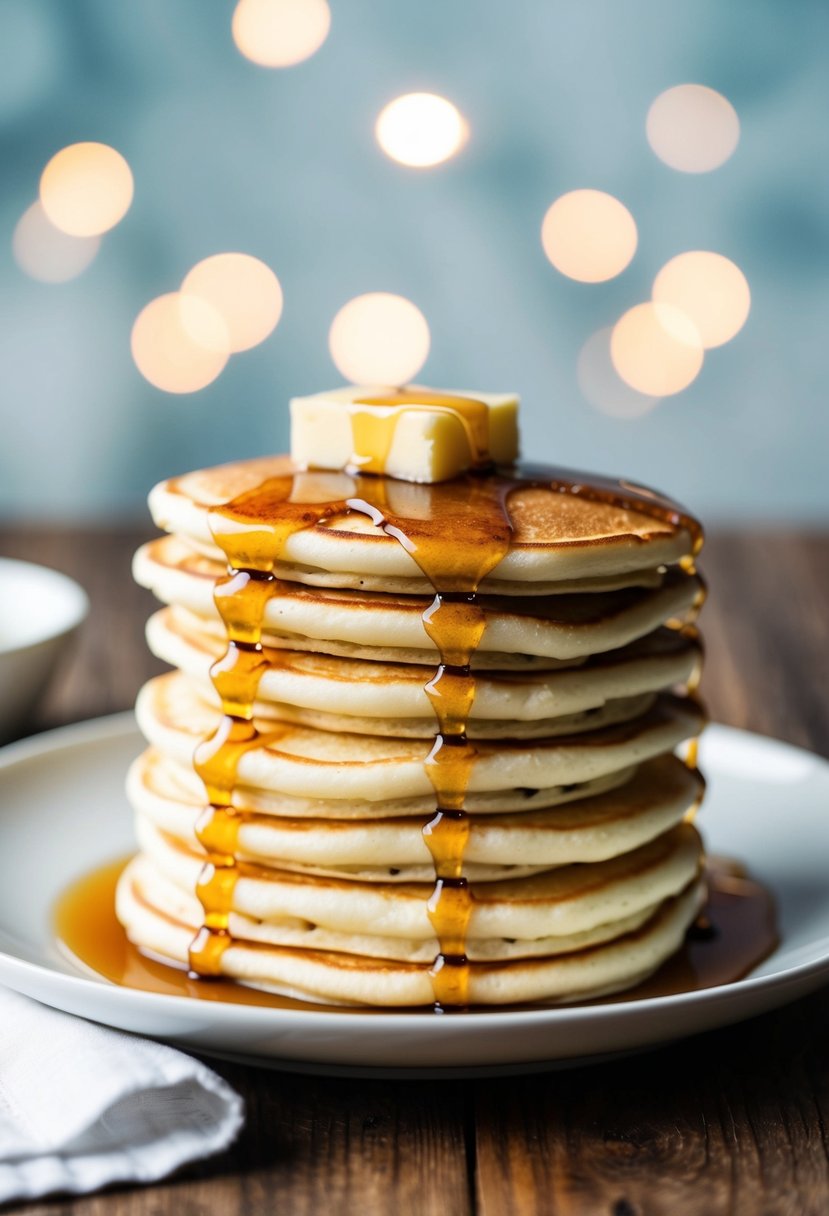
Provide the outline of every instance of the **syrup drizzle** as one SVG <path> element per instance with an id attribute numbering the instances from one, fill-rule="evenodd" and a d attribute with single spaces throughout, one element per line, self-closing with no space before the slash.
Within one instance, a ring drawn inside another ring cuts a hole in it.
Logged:
<path id="1" fill-rule="evenodd" d="M 437 1008 L 464 1007 L 468 1004 L 469 965 L 466 953 L 466 933 L 472 910 L 473 896 L 462 866 L 470 829 L 465 803 L 476 752 L 466 733 L 477 684 L 469 664 L 483 636 L 486 620 L 477 598 L 478 587 L 509 551 L 512 529 L 506 505 L 511 483 L 490 478 L 470 479 L 465 496 L 455 507 L 462 506 L 462 532 L 477 537 L 477 543 L 448 545 L 445 537 L 411 540 L 409 521 L 363 499 L 349 499 L 348 506 L 366 514 L 378 528 L 401 540 L 437 594 L 422 616 L 424 627 L 441 659 L 435 675 L 425 686 L 438 723 L 434 744 L 424 764 L 436 797 L 435 815 L 423 826 L 423 837 L 433 859 L 436 884 L 426 908 L 437 937 L 439 951 L 429 971 Z"/>
<path id="2" fill-rule="evenodd" d="M 462 869 L 470 822 L 464 807 L 477 753 L 465 734 L 475 694 L 475 678 L 469 666 L 485 630 L 485 615 L 477 599 L 479 586 L 509 551 L 512 528 L 507 507 L 510 494 L 517 489 L 544 488 L 639 512 L 688 532 L 695 555 L 703 543 L 700 526 L 677 505 L 642 487 L 554 469 L 509 470 L 474 473 L 435 485 L 417 485 L 369 475 L 302 472 L 272 478 L 209 513 L 211 532 L 228 561 L 228 575 L 216 586 L 215 599 L 227 631 L 227 652 L 210 670 L 224 713 L 216 731 L 195 750 L 194 764 L 205 785 L 209 803 L 196 828 L 208 856 L 197 886 L 205 917 L 188 953 L 191 977 L 219 976 L 222 955 L 232 941 L 229 928 L 235 886 L 242 869 L 237 859 L 238 832 L 245 815 L 233 805 L 239 765 L 249 750 L 278 743 L 281 728 L 260 732 L 253 719 L 258 683 L 267 665 L 261 642 L 266 605 L 281 592 L 275 571 L 293 534 L 357 511 L 404 547 L 433 587 L 436 596 L 423 614 L 423 626 L 439 653 L 439 666 L 425 688 L 437 717 L 434 744 L 423 764 L 435 792 L 436 810 L 422 830 L 434 862 L 435 886 L 427 906 L 440 950 L 429 970 L 437 1009 L 467 1006 L 470 970 L 466 954 L 466 934 L 475 899 Z M 364 434 L 361 442 L 380 444 L 388 437 Z M 400 394 L 381 403 L 402 404 Z"/>
<path id="3" fill-rule="evenodd" d="M 241 871 L 236 856 L 242 814 L 232 805 L 239 764 L 247 751 L 277 742 L 284 727 L 261 732 L 252 719 L 259 681 L 267 665 L 261 641 L 266 604 L 277 594 L 279 585 L 272 572 L 291 534 L 321 520 L 334 506 L 330 503 L 317 510 L 291 500 L 294 478 L 281 478 L 275 490 L 275 501 L 281 501 L 280 517 L 257 529 L 233 531 L 232 506 L 209 512 L 211 530 L 228 561 L 228 575 L 215 586 L 214 599 L 225 626 L 228 643 L 226 654 L 211 667 L 210 675 L 222 705 L 222 717 L 216 731 L 196 748 L 193 766 L 204 783 L 209 803 L 196 825 L 196 835 L 209 856 L 198 878 L 196 893 L 204 911 L 203 924 L 189 948 L 189 970 L 194 977 L 221 975 L 221 957 L 232 941 L 229 929 L 234 890 Z M 243 508 L 246 495 L 238 501 Z"/>
<path id="4" fill-rule="evenodd" d="M 473 398 L 423 391 L 404 390 L 386 395 L 361 398 L 348 407 L 352 432 L 352 455 L 349 467 L 357 472 L 380 474 L 386 469 L 399 422 L 404 414 L 426 407 L 448 414 L 460 422 L 464 430 L 473 465 L 479 469 L 492 464 L 489 458 L 489 409 L 485 403 Z M 386 413 L 361 409 L 365 405 L 376 407 L 390 407 Z"/>

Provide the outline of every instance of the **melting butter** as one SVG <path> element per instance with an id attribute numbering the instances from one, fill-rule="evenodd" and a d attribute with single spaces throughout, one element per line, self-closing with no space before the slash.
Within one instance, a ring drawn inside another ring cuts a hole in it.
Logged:
<path id="1" fill-rule="evenodd" d="M 291 401 L 292 442 L 291 457 L 300 468 L 344 470 L 389 476 L 395 479 L 420 483 L 439 483 L 474 469 L 513 464 L 518 455 L 517 396 L 511 395 L 456 393 L 411 386 L 401 389 L 347 387 Z"/>

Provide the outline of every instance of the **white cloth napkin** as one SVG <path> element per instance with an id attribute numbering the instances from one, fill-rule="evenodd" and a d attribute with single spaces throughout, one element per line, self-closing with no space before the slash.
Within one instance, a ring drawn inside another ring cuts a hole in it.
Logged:
<path id="1" fill-rule="evenodd" d="M 115 1182 L 149 1182 L 161 1178 L 185 1162 L 221 1151 L 233 1141 L 243 1122 L 243 1101 L 223 1080 L 198 1061 L 171 1048 L 61 1013 L 0 987 L 0 1203 L 41 1196 L 58 1190 L 84 1194 Z"/>

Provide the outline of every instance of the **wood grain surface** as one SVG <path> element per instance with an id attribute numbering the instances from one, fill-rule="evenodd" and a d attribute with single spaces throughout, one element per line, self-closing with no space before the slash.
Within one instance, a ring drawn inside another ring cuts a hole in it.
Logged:
<path id="1" fill-rule="evenodd" d="M 123 1188 L 88 1198 L 51 1200 L 25 1206 L 30 1216 L 193 1216 L 197 1214 L 313 1216 L 421 1216 L 703 1216 L 827 1216 L 829 1204 L 829 992 L 823 992 L 769 1015 L 612 1064 L 513 1078 L 436 1083 L 337 1080 L 263 1071 L 210 1061 L 247 1100 L 247 1126 L 233 1150 L 149 1188 Z M 734 531 L 711 537 L 702 563 L 712 591 L 703 619 L 708 655 L 704 689 L 714 719 L 779 737 L 829 755 L 829 537 L 798 532 Z M 153 601 L 130 582 L 129 567 L 139 530 L 0 529 L 0 554 L 44 562 L 77 577 L 89 591 L 94 608 L 74 656 L 58 679 L 33 729 L 127 708 L 142 681 L 160 669 L 143 645 L 143 624 Z"/>

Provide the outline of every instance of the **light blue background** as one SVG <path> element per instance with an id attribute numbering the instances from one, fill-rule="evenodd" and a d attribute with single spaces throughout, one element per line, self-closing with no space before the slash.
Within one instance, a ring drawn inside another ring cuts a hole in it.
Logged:
<path id="1" fill-rule="evenodd" d="M 709 519 L 820 519 L 829 511 L 829 289 L 829 6 L 825 2 L 604 0 L 418 0 L 417 4 L 332 0 L 332 32 L 318 55 L 284 72 L 259 69 L 238 55 L 230 36 L 231 4 L 220 0 L 0 0 L 0 372 L 0 512 L 19 517 L 106 518 L 140 512 L 148 486 L 169 473 L 287 446 L 287 397 L 339 382 L 326 348 L 334 312 L 350 297 L 372 289 L 398 292 L 415 300 L 430 322 L 434 346 L 421 380 L 438 385 L 522 392 L 525 451 L 534 458 L 624 473 L 670 490 Z M 640 420 L 605 418 L 583 399 L 576 380 L 576 355 L 590 334 L 648 295 L 653 275 L 669 256 L 698 247 L 732 256 L 748 276 L 754 300 L 749 323 L 733 343 L 710 354 L 696 384 Z M 217 383 L 192 397 L 165 396 L 143 381 L 131 362 L 128 339 L 134 318 L 150 297 L 175 288 L 194 261 L 223 250 L 249 251 L 272 265 L 286 292 L 284 316 L 275 334 L 258 349 L 234 359 Z M 137 179 L 134 206 L 82 278 L 56 287 L 29 281 L 10 257 L 11 234 L 49 157 L 63 145 L 87 138 L 111 143 L 128 158 Z M 628 203 L 639 225 L 640 247 L 629 270 L 607 285 L 576 285 L 553 271 L 539 248 L 540 219 L 557 194 L 583 185 L 609 190 Z M 677 174 L 655 158 L 644 139 L 644 115 L 657 92 L 689 80 L 724 91 L 740 113 L 743 138 L 732 160 L 711 175 Z M 471 144 L 456 161 L 426 172 L 402 169 L 380 153 L 372 136 L 375 115 L 391 96 L 421 88 L 444 93 L 456 102 L 472 124 Z"/>

